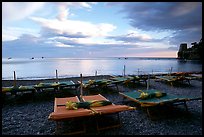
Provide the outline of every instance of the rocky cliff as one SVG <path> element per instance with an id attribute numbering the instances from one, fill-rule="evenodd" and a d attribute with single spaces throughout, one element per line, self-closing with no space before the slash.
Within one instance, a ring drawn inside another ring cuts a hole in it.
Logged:
<path id="1" fill-rule="evenodd" d="M 187 47 L 187 43 L 181 43 L 180 46 L 179 50 L 177 54 L 178 59 L 182 59 L 195 60 L 202 60 L 202 48 L 203 50 L 202 41 L 202 37 L 200 41 L 201 42 L 196 43 L 198 42 L 191 43 L 192 47 L 188 48 Z"/>

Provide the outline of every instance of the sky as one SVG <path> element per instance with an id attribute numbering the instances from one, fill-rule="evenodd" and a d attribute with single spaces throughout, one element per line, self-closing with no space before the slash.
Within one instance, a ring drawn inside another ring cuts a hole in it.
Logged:
<path id="1" fill-rule="evenodd" d="M 29 57 L 58 57 L 63 58 L 70 57 L 77 58 L 100 57 L 171 57 L 176 58 L 181 43 L 187 43 L 190 48 L 192 42 L 199 42 L 202 37 L 202 2 L 2 2 L 2 57 L 16 57 L 20 58 Z"/>

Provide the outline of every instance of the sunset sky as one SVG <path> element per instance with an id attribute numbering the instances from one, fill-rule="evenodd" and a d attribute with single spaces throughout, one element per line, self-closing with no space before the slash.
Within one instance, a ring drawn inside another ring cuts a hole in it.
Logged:
<path id="1" fill-rule="evenodd" d="M 77 57 L 160 57 L 177 57 L 177 52 L 181 43 L 187 43 L 190 48 L 192 42 L 199 42 L 202 36 L 202 2 L 2 2 L 2 53 L 3 57 Z"/>

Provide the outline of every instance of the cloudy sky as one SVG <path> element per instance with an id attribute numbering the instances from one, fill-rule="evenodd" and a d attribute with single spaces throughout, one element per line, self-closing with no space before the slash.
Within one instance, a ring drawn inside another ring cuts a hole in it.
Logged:
<path id="1" fill-rule="evenodd" d="M 190 48 L 192 42 L 199 42 L 202 36 L 202 2 L 2 2 L 2 53 L 3 57 L 88 57 L 170 57 L 177 57 L 177 52 L 181 43 L 187 43 Z"/>

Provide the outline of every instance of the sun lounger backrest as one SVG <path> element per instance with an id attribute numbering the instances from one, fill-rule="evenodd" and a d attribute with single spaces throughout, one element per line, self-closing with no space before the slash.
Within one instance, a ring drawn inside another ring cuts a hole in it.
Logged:
<path id="1" fill-rule="evenodd" d="M 97 107 L 91 107 L 91 109 L 100 114 L 110 114 L 119 112 L 127 110 L 131 110 L 135 108 L 131 107 L 130 107 L 126 105 L 116 105 L 113 103 L 110 105 L 103 106 Z M 83 101 L 98 100 L 105 100 L 109 101 L 109 100 L 100 94 L 96 95 L 84 96 L 82 98 Z"/>
<path id="2" fill-rule="evenodd" d="M 67 101 L 79 102 L 79 99 L 76 95 L 75 97 L 59 98 L 55 98 L 54 108 L 54 112 L 53 112 L 50 114 L 48 119 L 55 120 L 62 120 L 66 119 L 73 118 L 81 117 L 90 116 L 94 115 L 93 111 L 88 109 L 80 108 L 76 110 L 67 110 L 65 105 Z"/>
<path id="3" fill-rule="evenodd" d="M 104 100 L 109 101 L 109 100 L 100 94 L 97 94 L 97 95 L 83 96 L 82 99 L 84 101 L 97 100 L 102 101 L 100 100 Z"/>
<path id="4" fill-rule="evenodd" d="M 64 106 L 65 105 L 67 101 L 78 102 L 80 102 L 78 97 L 76 95 L 75 97 L 61 98 L 55 98 L 54 111 L 55 113 L 57 108 L 57 107 L 61 105 L 62 106 Z"/>

